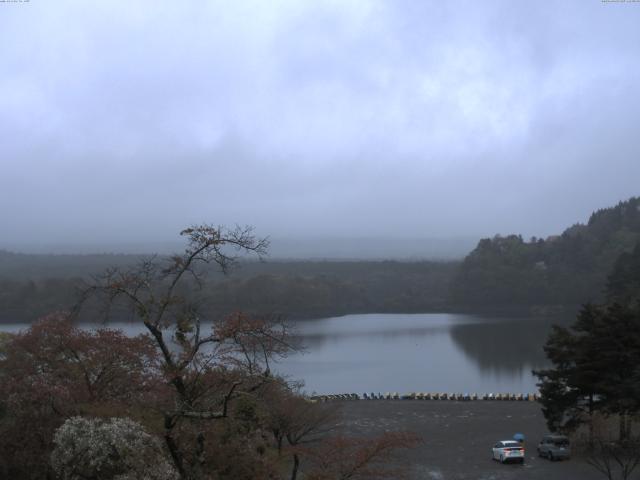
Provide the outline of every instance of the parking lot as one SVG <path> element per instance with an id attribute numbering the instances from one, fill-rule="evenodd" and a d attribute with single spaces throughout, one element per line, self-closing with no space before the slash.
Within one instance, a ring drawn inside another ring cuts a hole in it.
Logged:
<path id="1" fill-rule="evenodd" d="M 547 430 L 539 404 L 532 402 L 504 401 L 467 401 L 374 400 L 370 401 L 342 401 L 343 425 L 350 434 L 374 434 L 386 431 L 409 430 L 418 433 L 424 442 L 414 450 L 402 455 L 401 462 L 409 466 L 409 479 L 435 479 L 439 480 L 464 479 L 499 480 L 508 479 L 581 480 L 601 479 L 605 477 L 578 457 L 567 461 L 553 462 L 537 457 L 536 446 Z M 501 464 L 492 460 L 491 447 L 499 440 L 511 439 L 515 433 L 523 433 L 525 437 L 526 460 L 524 464 Z"/>

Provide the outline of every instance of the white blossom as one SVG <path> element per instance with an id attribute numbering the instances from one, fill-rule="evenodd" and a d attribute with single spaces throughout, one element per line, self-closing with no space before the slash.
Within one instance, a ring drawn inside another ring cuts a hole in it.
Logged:
<path id="1" fill-rule="evenodd" d="M 56 431 L 54 439 L 55 447 L 51 457 L 51 464 L 58 477 L 63 480 L 78 480 L 88 478 L 99 480 L 173 480 L 179 477 L 167 459 L 158 440 L 146 432 L 141 425 L 128 418 L 92 419 L 81 417 L 74 417 L 69 419 Z"/>

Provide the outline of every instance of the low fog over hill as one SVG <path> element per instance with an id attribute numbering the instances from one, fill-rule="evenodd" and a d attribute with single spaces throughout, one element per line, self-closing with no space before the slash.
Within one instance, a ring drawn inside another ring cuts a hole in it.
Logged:
<path id="1" fill-rule="evenodd" d="M 461 259 L 475 247 L 478 239 L 474 237 L 428 238 L 396 238 L 374 237 L 350 238 L 328 237 L 323 238 L 299 237 L 270 237 L 269 259 L 274 260 L 390 260 L 448 260 Z M 31 254 L 77 255 L 120 254 L 144 255 L 153 253 L 167 254 L 181 251 L 185 246 L 179 240 L 172 242 L 142 242 L 98 244 L 94 243 L 76 244 L 0 244 L 0 248 L 12 252 Z"/>

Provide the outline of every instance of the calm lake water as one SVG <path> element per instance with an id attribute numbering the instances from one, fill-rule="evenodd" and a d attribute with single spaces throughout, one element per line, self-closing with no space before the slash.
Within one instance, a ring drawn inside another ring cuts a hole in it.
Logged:
<path id="1" fill-rule="evenodd" d="M 455 314 L 363 314 L 297 322 L 297 335 L 305 347 L 305 352 L 293 355 L 279 362 L 274 369 L 292 379 L 303 380 L 307 393 L 386 392 L 408 393 L 413 391 L 486 393 L 493 392 L 533 392 L 537 390 L 530 370 L 547 365 L 542 347 L 553 323 L 564 323 L 561 319 L 497 317 Z M 110 328 L 121 328 L 131 335 L 142 332 L 143 328 L 137 324 L 111 323 Z M 0 325 L 4 331 L 14 331 L 28 327 L 24 324 Z"/>

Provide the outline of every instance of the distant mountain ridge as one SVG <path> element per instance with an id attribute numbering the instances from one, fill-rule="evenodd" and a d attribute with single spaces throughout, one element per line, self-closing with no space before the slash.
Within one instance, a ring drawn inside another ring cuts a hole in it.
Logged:
<path id="1" fill-rule="evenodd" d="M 576 305 L 589 301 L 601 301 L 604 297 L 607 279 L 616 261 L 622 254 L 631 252 L 640 241 L 640 198 L 633 197 L 612 207 L 598 210 L 592 214 L 586 224 L 576 224 L 566 229 L 561 235 L 541 239 L 533 238 L 526 242 L 520 235 L 497 236 L 481 240 L 476 247 L 463 261 L 452 283 L 452 304 L 457 305 L 475 306 L 540 305 Z"/>

